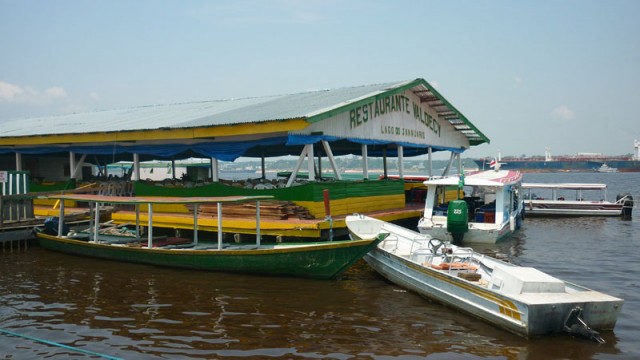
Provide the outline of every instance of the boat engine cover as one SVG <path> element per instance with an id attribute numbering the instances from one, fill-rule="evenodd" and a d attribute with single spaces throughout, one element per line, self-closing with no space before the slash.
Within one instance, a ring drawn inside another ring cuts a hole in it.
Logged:
<path id="1" fill-rule="evenodd" d="M 454 200 L 449 203 L 447 214 L 447 231 L 453 234 L 463 234 L 469 231 L 468 224 L 468 207 L 467 203 L 463 200 Z"/>
<path id="2" fill-rule="evenodd" d="M 565 292 L 565 285 L 563 281 L 531 267 L 508 267 L 496 266 L 493 271 L 489 286 L 490 289 L 497 290 L 509 294 L 536 293 L 561 293 Z"/>

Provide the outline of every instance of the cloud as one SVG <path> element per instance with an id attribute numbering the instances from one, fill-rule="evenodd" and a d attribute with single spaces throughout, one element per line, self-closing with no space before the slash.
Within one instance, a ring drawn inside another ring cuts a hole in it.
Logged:
<path id="1" fill-rule="evenodd" d="M 562 105 L 552 110 L 551 115 L 555 118 L 556 118 L 564 120 L 571 120 L 575 118 L 575 114 L 573 110 L 569 109 L 566 105 Z"/>
<path id="2" fill-rule="evenodd" d="M 518 76 L 514 76 L 513 81 L 514 81 L 514 85 L 517 87 L 519 87 L 522 83 L 522 78 Z"/>
<path id="3" fill-rule="evenodd" d="M 0 102 L 7 102 L 28 104 L 35 105 L 43 105 L 48 104 L 62 98 L 66 98 L 68 95 L 65 89 L 59 86 L 50 87 L 41 93 L 32 87 L 26 86 L 22 86 L 1 81 L 0 82 Z"/>
<path id="4" fill-rule="evenodd" d="M 67 96 L 67 94 L 63 87 L 52 87 L 44 91 L 45 96 L 51 98 L 55 99 L 56 98 L 63 98 Z"/>
<path id="5" fill-rule="evenodd" d="M 0 81 L 0 101 L 11 101 L 25 92 L 22 88 L 16 85 Z"/>

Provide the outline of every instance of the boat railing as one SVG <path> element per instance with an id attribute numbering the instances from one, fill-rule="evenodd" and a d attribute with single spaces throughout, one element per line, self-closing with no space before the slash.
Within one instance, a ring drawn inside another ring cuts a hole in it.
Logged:
<path id="1" fill-rule="evenodd" d="M 451 263 L 458 262 L 467 262 L 474 258 L 475 252 L 472 248 L 468 247 L 458 247 L 449 254 L 446 253 L 447 261 Z"/>
<path id="2" fill-rule="evenodd" d="M 430 264 L 433 262 L 434 254 L 431 248 L 418 248 L 411 252 L 410 256 L 410 260 L 417 263 L 422 264 Z"/>
<path id="3" fill-rule="evenodd" d="M 428 242 L 431 238 L 422 234 L 418 234 L 409 240 L 411 240 L 411 245 L 409 253 L 411 256 L 414 252 L 414 246 L 417 246 L 416 251 L 422 249 L 426 249 L 430 251 L 431 251 L 428 246 Z"/>
<path id="4" fill-rule="evenodd" d="M 398 248 L 399 240 L 397 236 L 395 235 L 390 235 L 386 237 L 386 238 L 382 243 L 380 247 L 385 250 L 394 253 L 396 252 Z"/>
<path id="5" fill-rule="evenodd" d="M 630 194 L 626 194 L 618 198 L 617 198 L 615 203 L 619 205 L 622 204 L 623 204 L 628 200 L 634 201 L 633 200 Z"/>

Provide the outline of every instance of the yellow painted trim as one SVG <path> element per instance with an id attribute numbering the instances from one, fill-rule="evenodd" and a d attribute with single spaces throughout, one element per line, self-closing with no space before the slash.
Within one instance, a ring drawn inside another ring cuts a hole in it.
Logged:
<path id="1" fill-rule="evenodd" d="M 344 215 L 354 213 L 361 213 L 382 210 L 404 208 L 405 204 L 404 194 L 395 194 L 391 195 L 387 195 L 364 197 L 354 197 L 331 201 L 331 211 L 332 215 Z M 326 216 L 323 201 L 293 201 L 297 205 L 302 206 L 309 210 L 310 213 L 317 218 L 323 218 Z M 182 204 L 154 204 L 153 209 L 154 213 L 179 213 L 186 214 L 190 212 L 188 208 Z M 140 211 L 146 213 L 146 209 L 141 207 Z"/>
<path id="2" fill-rule="evenodd" d="M 178 129 L 163 129 L 90 133 L 72 134 L 27 136 L 15 137 L 0 137 L 0 146 L 14 146 L 39 145 L 65 143 L 90 143 L 138 141 L 194 139 L 274 133 L 300 130 L 305 128 L 310 124 L 303 119 L 292 119 L 288 120 L 269 121 L 254 123 Z"/>
<path id="3" fill-rule="evenodd" d="M 190 213 L 189 209 L 183 204 L 153 204 L 153 213 L 183 213 L 187 214 Z M 140 213 L 147 213 L 147 207 L 143 205 L 140 209 Z"/>
<path id="4" fill-rule="evenodd" d="M 487 300 L 496 304 L 501 314 L 505 315 L 517 321 L 521 321 L 521 315 L 517 307 L 513 302 L 490 291 L 467 283 L 464 280 L 454 281 L 446 275 L 441 273 L 437 270 L 429 269 L 409 261 L 401 259 L 406 262 L 409 267 L 426 275 L 448 283 L 461 288 Z"/>
<path id="5" fill-rule="evenodd" d="M 49 206 L 53 207 L 56 203 L 59 200 L 53 199 L 39 198 L 41 199 L 34 199 L 33 201 L 33 205 L 36 206 Z M 63 204 L 67 207 L 75 207 L 77 206 L 77 202 L 72 200 L 65 200 Z M 34 208 L 35 212 L 36 208 Z"/>
<path id="6" fill-rule="evenodd" d="M 337 200 L 330 201 L 332 215 L 343 215 L 350 214 L 355 212 L 360 213 L 382 210 L 404 208 L 405 206 L 405 199 L 404 194 L 394 194 L 390 195 L 386 195 L 362 197 L 353 197 Z M 317 218 L 321 218 L 325 216 L 324 202 L 320 201 L 294 201 L 297 205 L 305 207 Z"/>

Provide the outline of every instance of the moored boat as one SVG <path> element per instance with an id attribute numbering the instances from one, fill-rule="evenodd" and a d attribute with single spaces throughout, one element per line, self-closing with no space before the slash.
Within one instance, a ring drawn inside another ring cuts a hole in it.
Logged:
<path id="1" fill-rule="evenodd" d="M 630 218 L 633 205 L 633 197 L 629 194 L 619 194 L 614 202 L 607 201 L 607 185 L 600 183 L 523 183 L 522 187 L 525 192 L 524 198 L 525 210 L 528 216 L 622 216 Z"/>
<path id="2" fill-rule="evenodd" d="M 495 243 L 509 236 L 521 226 L 523 205 L 520 198 L 522 174 L 516 171 L 506 170 L 489 170 L 468 173 L 463 176 L 451 176 L 439 179 L 428 180 L 423 183 L 428 188 L 426 197 L 424 213 L 418 224 L 419 232 L 438 238 L 465 242 L 484 243 Z M 452 217 L 457 215 L 461 217 L 457 232 L 451 228 Z"/>
<path id="3" fill-rule="evenodd" d="M 613 173 L 618 172 L 618 169 L 614 167 L 611 167 L 605 163 L 603 163 L 600 167 L 595 169 L 596 172 L 605 173 Z"/>
<path id="4" fill-rule="evenodd" d="M 262 244 L 260 236 L 260 217 L 258 209 L 256 216 L 256 244 L 247 244 L 223 243 L 222 227 L 219 227 L 217 242 L 205 242 L 198 238 L 197 208 L 199 204 L 209 204 L 213 203 L 218 205 L 218 223 L 221 223 L 221 204 L 233 202 L 258 201 L 271 197 L 265 196 L 202 197 L 194 198 L 141 197 L 119 197 L 92 195 L 59 195 L 52 198 L 87 202 L 93 205 L 95 219 L 86 233 L 68 233 L 63 230 L 64 222 L 62 209 L 57 234 L 37 233 L 40 245 L 47 249 L 75 255 L 161 266 L 205 270 L 279 276 L 291 276 L 322 279 L 338 278 L 345 270 L 380 242 L 383 237 L 370 239 L 307 243 L 288 243 Z M 167 237 L 153 236 L 153 204 L 169 204 L 171 203 L 191 204 L 194 208 L 194 221 L 193 238 Z M 135 205 L 138 217 L 134 231 L 128 237 L 121 234 L 104 235 L 100 233 L 100 204 Z M 140 205 L 146 205 L 148 212 L 141 217 L 147 217 L 148 225 L 146 239 L 141 236 L 140 223 Z"/>
<path id="5" fill-rule="evenodd" d="M 621 299 L 562 280 L 530 267 L 522 267 L 480 254 L 467 247 L 459 247 L 432 237 L 399 226 L 361 215 L 351 215 L 346 220 L 352 239 L 370 239 L 385 233 L 389 234 L 374 250 L 365 255 L 364 260 L 379 273 L 393 283 L 482 319 L 496 326 L 527 338 L 540 335 L 565 332 L 590 338 L 600 342 L 604 342 L 597 331 L 610 330 L 614 328 L 623 303 Z"/>

